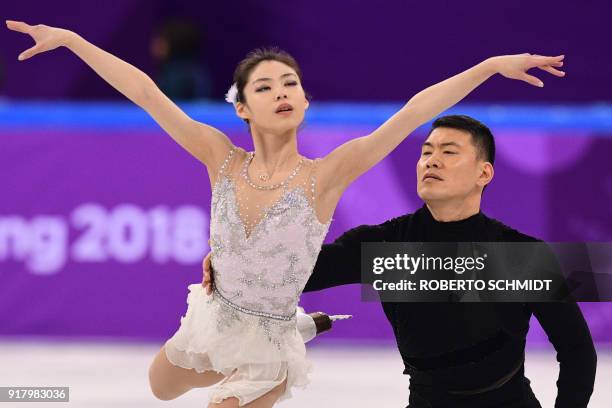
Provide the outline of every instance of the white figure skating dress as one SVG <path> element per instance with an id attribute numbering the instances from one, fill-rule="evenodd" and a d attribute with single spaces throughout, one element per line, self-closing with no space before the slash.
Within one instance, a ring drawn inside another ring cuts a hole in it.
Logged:
<path id="1" fill-rule="evenodd" d="M 213 294 L 208 296 L 200 283 L 190 285 L 187 300 L 188 307 L 179 329 L 165 344 L 166 356 L 172 364 L 200 372 L 212 370 L 228 376 L 210 392 L 211 402 L 219 402 L 228 397 L 237 397 L 243 405 L 263 395 L 287 379 L 287 388 L 280 400 L 290 397 L 292 387 L 304 387 L 308 382 L 307 374 L 311 364 L 306 360 L 304 341 L 297 330 L 295 314 L 297 302 L 312 271 L 329 226 L 319 221 L 314 210 L 315 176 L 316 161 L 303 159 L 283 182 L 269 189 L 253 182 L 247 171 L 253 155 L 239 148 L 233 148 L 221 168 L 212 192 L 210 234 L 215 286 Z"/>

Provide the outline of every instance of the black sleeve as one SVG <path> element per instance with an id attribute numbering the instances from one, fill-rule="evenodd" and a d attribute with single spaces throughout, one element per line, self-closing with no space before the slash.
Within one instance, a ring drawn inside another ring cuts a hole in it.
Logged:
<path id="1" fill-rule="evenodd" d="M 531 303 L 530 307 L 553 345 L 557 353 L 556 359 L 560 364 L 559 376 L 557 382 L 558 393 L 556 399 L 555 408 L 563 408 L 567 407 L 577 408 L 586 407 L 593 391 L 596 370 L 597 356 L 588 326 L 579 307 L 576 303 L 546 302 L 548 303 Z"/>
<path id="2" fill-rule="evenodd" d="M 332 243 L 323 245 L 312 274 L 305 287 L 303 292 L 315 291 L 341 285 L 359 283 L 361 282 L 361 274 L 360 267 L 362 242 L 380 242 L 393 240 L 396 233 L 396 218 L 382 224 L 373 226 L 363 225 L 350 230 L 346 232 Z"/>

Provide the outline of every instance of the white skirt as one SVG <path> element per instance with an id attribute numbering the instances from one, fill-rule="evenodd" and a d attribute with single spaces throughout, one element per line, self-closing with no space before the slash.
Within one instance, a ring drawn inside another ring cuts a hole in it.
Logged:
<path id="1" fill-rule="evenodd" d="M 188 285 L 187 311 L 178 330 L 165 344 L 166 357 L 174 365 L 188 369 L 194 369 L 199 373 L 212 370 L 223 374 L 227 377 L 210 391 L 210 401 L 216 403 L 230 397 L 238 398 L 240 407 L 260 397 L 287 380 L 286 389 L 279 401 L 291 397 L 291 388 L 296 387 L 304 388 L 309 382 L 308 374 L 311 370 L 311 363 L 306 359 L 304 341 L 297 329 L 295 318 L 289 321 L 285 321 L 256 316 L 242 312 L 218 300 L 216 294 L 208 295 L 200 283 Z"/>

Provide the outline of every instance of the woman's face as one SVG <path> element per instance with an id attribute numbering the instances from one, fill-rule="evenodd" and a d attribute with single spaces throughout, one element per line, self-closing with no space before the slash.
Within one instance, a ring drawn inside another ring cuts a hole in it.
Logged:
<path id="1" fill-rule="evenodd" d="M 286 64 L 273 60 L 260 62 L 251 73 L 243 92 L 246 103 L 238 103 L 236 108 L 238 116 L 249 121 L 250 125 L 264 132 L 283 133 L 298 128 L 304 118 L 305 111 L 309 105 L 298 76 L 294 70 Z"/>

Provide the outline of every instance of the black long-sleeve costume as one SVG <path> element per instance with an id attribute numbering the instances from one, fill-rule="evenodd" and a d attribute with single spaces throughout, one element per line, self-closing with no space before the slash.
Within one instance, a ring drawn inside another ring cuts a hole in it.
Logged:
<path id="1" fill-rule="evenodd" d="M 392 327 L 406 368 L 404 373 L 411 376 L 411 394 L 414 387 L 433 387 L 432 395 L 437 395 L 439 389 L 460 391 L 486 388 L 516 370 L 518 363 L 522 379 L 525 343 L 531 314 L 535 315 L 556 350 L 560 369 L 557 385 L 558 391 L 555 407 L 586 407 L 592 393 L 596 368 L 596 353 L 588 327 L 577 303 L 398 303 L 382 302 L 383 309 Z M 417 211 L 374 226 L 361 226 L 348 231 L 331 244 L 323 246 L 312 275 L 304 291 L 313 291 L 340 285 L 360 282 L 360 251 L 362 242 L 521 242 L 539 241 L 486 216 L 481 212 L 463 220 L 450 222 L 437 222 L 425 205 Z"/>

